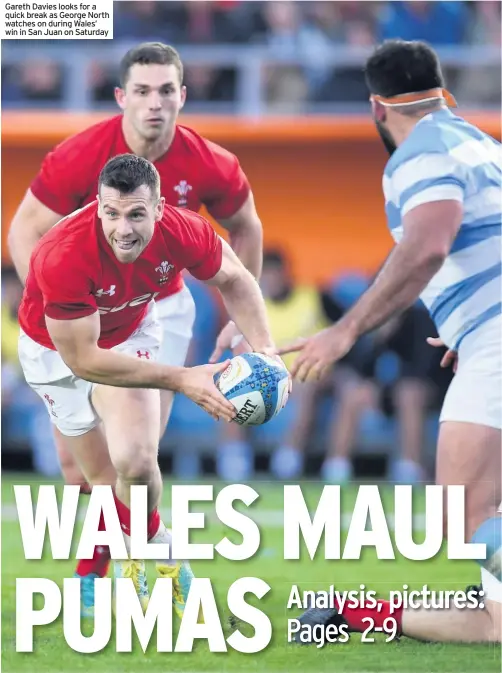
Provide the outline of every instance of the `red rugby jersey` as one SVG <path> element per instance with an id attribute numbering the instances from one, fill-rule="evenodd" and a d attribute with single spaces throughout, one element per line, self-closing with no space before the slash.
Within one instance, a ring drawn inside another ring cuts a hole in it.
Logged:
<path id="1" fill-rule="evenodd" d="M 194 130 L 177 124 L 172 144 L 165 154 L 153 163 L 160 174 L 162 195 L 168 204 L 198 212 L 203 204 L 215 219 L 228 218 L 237 212 L 244 203 L 250 192 L 249 183 L 235 155 L 198 135 Z M 118 115 L 99 123 L 65 140 L 46 155 L 39 172 L 30 187 L 35 197 L 52 210 L 64 216 L 96 200 L 99 174 L 109 159 L 117 155 L 131 152 L 125 141 L 122 129 L 122 115 Z M 178 275 L 169 285 L 161 289 L 158 299 L 177 293 L 183 286 L 182 276 Z"/>
<path id="2" fill-rule="evenodd" d="M 183 269 L 187 269 L 195 277 L 201 280 L 212 278 L 220 269 L 222 258 L 222 241 L 207 220 L 196 213 L 166 205 L 162 220 L 156 224 L 153 237 L 139 258 L 134 263 L 124 264 L 117 259 L 104 235 L 101 222 L 97 215 L 97 201 L 64 219 L 43 236 L 34 250 L 19 312 L 19 323 L 24 332 L 39 344 L 54 350 L 45 322 L 45 316 L 55 319 L 66 320 L 84 317 L 99 311 L 101 320 L 100 347 L 109 348 L 123 342 L 136 330 L 146 313 L 149 302 L 163 294 L 168 295 Z"/>

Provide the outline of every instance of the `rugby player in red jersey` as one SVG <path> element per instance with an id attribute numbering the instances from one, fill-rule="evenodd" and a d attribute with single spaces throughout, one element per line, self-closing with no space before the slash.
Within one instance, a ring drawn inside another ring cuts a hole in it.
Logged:
<path id="1" fill-rule="evenodd" d="M 235 156 L 221 147 L 203 138 L 194 131 L 176 122 L 187 96 L 183 82 L 183 66 L 176 49 L 160 43 L 143 43 L 126 53 L 120 64 L 120 85 L 114 93 L 122 113 L 95 125 L 65 140 L 46 156 L 39 172 L 30 186 L 11 224 L 8 240 L 12 260 L 22 281 L 26 280 L 30 257 L 39 239 L 63 217 L 95 200 L 100 172 L 110 158 L 125 153 L 133 153 L 152 161 L 160 175 L 162 196 L 168 204 L 197 211 L 204 205 L 212 216 L 228 231 L 230 244 L 247 269 L 257 278 L 261 275 L 262 251 L 262 226 L 256 211 L 249 183 Z M 179 367 L 184 364 L 192 333 L 195 311 L 193 299 L 180 274 L 176 272 L 169 282 L 160 288 L 155 300 L 163 333 L 158 362 Z M 55 427 L 55 439 L 63 474 L 68 484 L 80 484 L 83 490 L 89 489 L 86 479 L 74 458 L 67 438 Z M 115 484 L 116 474 L 108 459 L 106 448 L 89 434 L 86 453 L 95 457 L 91 484 Z M 222 331 L 216 343 L 214 361 L 233 343 L 239 342 L 239 332 L 231 321 Z M 161 390 L 161 436 L 168 421 L 174 395 L 171 390 Z M 80 562 L 78 574 L 106 573 L 106 566 L 89 566 Z M 103 292 L 111 291 L 103 286 Z"/>
<path id="2" fill-rule="evenodd" d="M 186 90 L 183 84 L 183 66 L 176 49 L 160 43 L 144 43 L 126 53 L 120 64 L 120 85 L 114 93 L 122 113 L 95 125 L 65 140 L 46 156 L 11 224 L 8 240 L 12 260 L 22 281 L 26 279 L 30 256 L 39 238 L 64 216 L 95 200 L 100 171 L 109 159 L 122 153 L 133 153 L 152 161 L 160 174 L 162 195 L 168 204 L 198 212 L 203 204 L 208 211 L 229 233 L 230 244 L 246 267 L 258 279 L 261 273 L 262 253 L 262 226 L 256 211 L 249 183 L 235 156 L 221 147 L 203 138 L 193 130 L 177 123 L 177 119 L 186 99 Z M 178 273 L 169 284 L 162 288 L 156 298 L 158 314 L 163 327 L 160 363 L 183 366 L 187 354 L 195 315 L 194 299 Z M 66 482 L 85 486 L 85 482 L 66 445 L 64 438 L 56 430 L 56 442 Z M 216 345 L 215 360 L 233 343 L 239 341 L 238 331 L 232 322 L 222 330 Z M 161 432 L 165 430 L 173 400 L 173 392 L 161 391 Z"/>
<path id="3" fill-rule="evenodd" d="M 160 425 L 160 389 L 183 393 L 215 417 L 231 421 L 235 415 L 234 407 L 216 388 L 213 378 L 228 362 L 189 368 L 157 362 L 163 334 L 156 313 L 155 297 L 170 290 L 185 268 L 195 277 L 218 288 L 229 311 L 254 351 L 273 354 L 274 346 L 269 333 L 265 305 L 256 280 L 206 220 L 195 213 L 166 205 L 160 193 L 160 176 L 151 162 L 132 154 L 116 156 L 107 163 L 98 178 L 98 199 L 59 222 L 34 246 L 19 314 L 21 330 L 19 345 L 20 360 L 27 382 L 43 399 L 51 417 L 90 483 L 100 483 L 100 474 L 116 473 L 115 496 L 118 515 L 125 535 L 130 534 L 129 487 L 134 484 L 148 484 L 149 494 L 148 537 L 154 542 L 170 542 L 170 535 L 162 523 L 157 508 L 163 487 L 157 460 Z M 157 563 L 158 574 L 172 578 L 175 608 L 182 614 L 192 575 L 188 563 L 167 560 Z M 94 582 L 110 555 L 97 546 L 93 560 L 81 561 L 83 614 L 94 614 Z M 114 575 L 132 577 L 143 602 L 148 596 L 144 563 L 137 561 L 116 562 Z"/>

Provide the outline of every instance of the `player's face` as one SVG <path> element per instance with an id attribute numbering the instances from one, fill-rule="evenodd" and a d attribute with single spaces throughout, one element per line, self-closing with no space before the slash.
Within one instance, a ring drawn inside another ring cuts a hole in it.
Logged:
<path id="1" fill-rule="evenodd" d="M 138 258 L 153 237 L 155 225 L 162 217 L 165 202 L 163 198 L 157 199 L 145 184 L 133 192 L 126 194 L 121 194 L 118 190 L 102 185 L 98 199 L 99 203 L 98 214 L 102 222 L 103 232 L 117 259 L 123 263 L 132 263 Z"/>
<path id="2" fill-rule="evenodd" d="M 186 95 L 186 88 L 181 85 L 178 70 L 174 65 L 164 65 L 150 64 L 146 65 L 134 64 L 130 70 L 125 89 L 118 88 L 115 93 L 117 102 L 124 112 L 124 116 L 142 138 L 151 142 L 170 132 L 185 101 Z"/>

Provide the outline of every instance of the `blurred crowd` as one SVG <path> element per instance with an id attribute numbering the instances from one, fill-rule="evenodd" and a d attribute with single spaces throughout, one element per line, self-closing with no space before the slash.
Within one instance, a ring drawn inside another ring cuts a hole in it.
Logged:
<path id="1" fill-rule="evenodd" d="M 176 476 L 186 479 L 197 478 L 207 466 L 208 461 L 221 479 L 232 481 L 249 479 L 265 468 L 274 479 L 289 480 L 312 474 L 329 483 L 344 483 L 355 477 L 354 468 L 359 455 L 378 455 L 386 457 L 387 477 L 398 483 L 413 483 L 431 476 L 439 409 L 452 374 L 439 366 L 442 353 L 426 344 L 426 337 L 435 335 L 435 330 L 424 308 L 417 304 L 400 317 L 360 340 L 352 352 L 319 383 L 295 384 L 293 394 L 284 410 L 268 424 L 248 430 L 234 424 L 217 423 L 187 398 L 177 395 L 168 429 L 161 443 L 161 458 L 169 456 L 171 470 Z M 2 451 L 5 466 L 16 452 L 31 455 L 34 469 L 49 476 L 60 474 L 49 419 L 44 405 L 24 382 L 17 358 L 17 315 L 22 289 L 14 271 L 4 269 L 2 283 Z M 279 249 L 265 251 L 261 288 L 266 300 L 271 330 L 277 344 L 282 345 L 315 332 L 339 319 L 368 286 L 370 278 L 354 273 L 338 276 L 321 288 L 297 284 L 285 254 Z M 188 359 L 190 365 L 206 363 L 213 349 L 217 334 L 226 319 L 221 303 L 207 286 L 187 277 L 197 308 L 195 328 Z M 286 365 L 296 356 L 288 355 Z"/>
<path id="2" fill-rule="evenodd" d="M 251 2 L 243 0 L 179 1 L 140 0 L 116 2 L 114 10 L 114 43 L 157 40 L 174 44 L 183 53 L 183 45 L 260 45 L 269 48 L 274 55 L 281 57 L 309 53 L 304 66 L 264 66 L 262 98 L 270 105 L 300 105 L 304 103 L 350 103 L 367 101 L 367 93 L 360 67 L 332 67 L 324 63 L 323 55 L 329 46 L 368 47 L 386 38 L 423 39 L 435 46 L 501 45 L 500 25 L 501 3 L 490 1 L 394 1 L 380 2 L 293 0 Z M 2 68 L 3 103 L 11 106 L 31 102 L 56 103 L 61 100 L 68 74 L 64 65 L 45 57 L 43 41 L 39 41 L 40 53 L 37 58 Z M 201 102 L 230 103 L 237 98 L 237 68 L 189 64 L 186 70 L 186 83 L 189 93 L 187 108 Z M 468 68 L 446 68 L 448 84 L 459 99 L 480 104 L 500 104 L 500 67 L 479 65 Z M 113 103 L 113 88 L 117 83 L 116 65 L 108 62 L 92 61 L 87 76 L 94 104 Z M 106 48 L 106 41 L 88 41 L 87 47 Z M 61 48 L 69 49 L 75 42 L 60 41 Z M 27 44 L 23 41 L 18 41 L 19 50 Z M 86 46 L 85 42 L 78 41 L 79 48 Z"/>

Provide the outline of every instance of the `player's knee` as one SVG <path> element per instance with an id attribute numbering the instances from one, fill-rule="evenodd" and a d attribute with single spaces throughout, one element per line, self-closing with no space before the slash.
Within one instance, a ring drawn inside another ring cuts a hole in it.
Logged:
<path id="1" fill-rule="evenodd" d="M 117 475 L 113 465 L 110 464 L 97 471 L 91 474 L 88 480 L 90 484 L 94 486 L 101 485 L 108 485 L 112 486 L 115 485 L 117 479 Z"/>
<path id="2" fill-rule="evenodd" d="M 85 478 L 82 473 L 76 474 L 72 472 L 66 473 L 68 472 L 63 471 L 63 475 L 64 479 L 66 485 L 73 486 L 78 486 L 81 488 L 81 492 L 86 493 L 90 492 L 90 488 L 89 484 Z"/>
<path id="3" fill-rule="evenodd" d="M 151 479 L 157 468 L 157 453 L 158 447 L 151 445 L 146 442 L 139 441 L 130 444 L 128 447 L 114 463 L 114 466 L 118 477 L 132 484 L 137 483 L 139 484 L 148 483 Z"/>
<path id="4" fill-rule="evenodd" d="M 83 473 L 75 463 L 70 461 L 66 461 L 64 462 L 60 462 L 61 471 L 66 485 L 76 485 L 82 487 L 86 486 L 88 482 Z"/>

